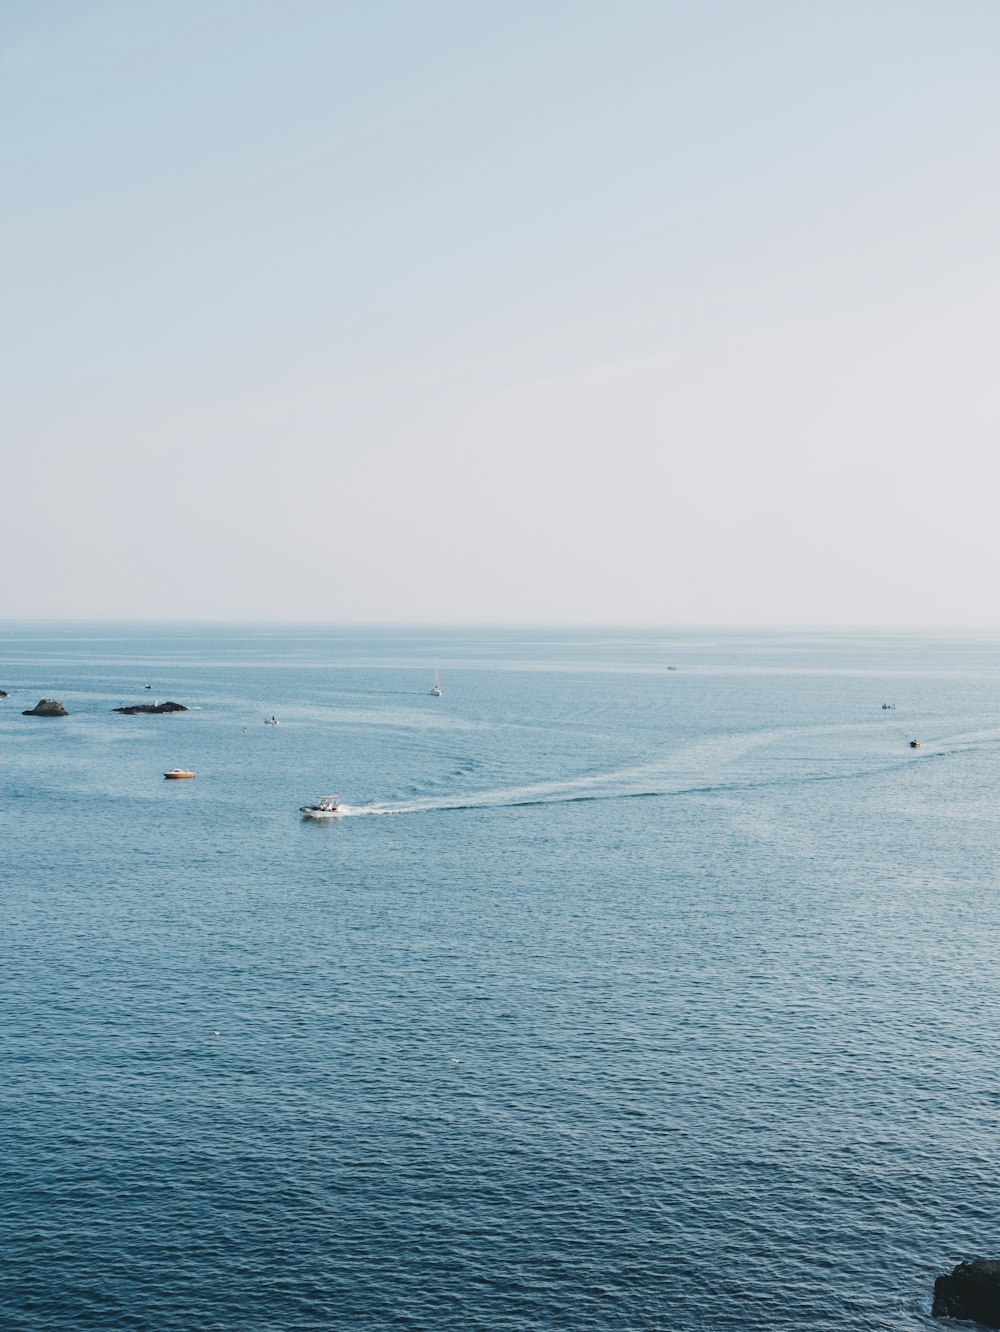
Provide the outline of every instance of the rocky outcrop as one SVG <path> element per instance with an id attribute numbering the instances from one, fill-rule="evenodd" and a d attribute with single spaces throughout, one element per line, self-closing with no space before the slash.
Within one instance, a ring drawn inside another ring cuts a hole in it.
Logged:
<path id="1" fill-rule="evenodd" d="M 33 709 L 23 711 L 22 715 L 29 716 L 40 716 L 59 717 L 69 715 L 63 705 L 56 700 L 48 699 L 41 699 Z"/>
<path id="2" fill-rule="evenodd" d="M 938 1277 L 935 1282 L 932 1312 L 934 1316 L 976 1321 L 989 1327 L 1000 1328 L 1000 1261 L 979 1258 L 956 1265 L 951 1274 Z"/>
<path id="3" fill-rule="evenodd" d="M 160 714 L 184 711 L 188 710 L 185 706 L 174 702 L 167 701 L 163 703 L 124 706 L 112 710 L 116 712 L 127 715 L 146 714 Z"/>
<path id="4" fill-rule="evenodd" d="M 5 698 L 9 697 L 8 693 L 4 690 L 0 690 L 0 698 Z"/>

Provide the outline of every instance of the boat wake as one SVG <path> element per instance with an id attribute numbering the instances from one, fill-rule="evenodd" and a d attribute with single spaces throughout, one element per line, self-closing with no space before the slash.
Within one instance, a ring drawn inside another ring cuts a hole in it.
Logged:
<path id="1" fill-rule="evenodd" d="M 749 790 L 786 784 L 786 778 L 775 778 L 768 780 L 737 780 L 713 783 L 709 782 L 635 790 L 611 790 L 573 793 L 554 790 L 548 793 L 527 796 L 512 792 L 485 792 L 447 798 L 437 798 L 401 803 L 387 802 L 355 807 L 342 806 L 337 813 L 344 816 L 368 817 L 508 808 L 512 809 L 546 805 L 657 799 Z M 798 773 L 796 780 L 800 783 L 806 781 L 842 780 L 863 773 L 859 770 L 809 778 Z"/>
<path id="2" fill-rule="evenodd" d="M 736 736 L 724 736 L 683 748 L 657 762 L 571 778 L 501 788 L 339 807 L 343 816 L 368 817 L 589 802 L 696 796 L 865 777 L 879 771 L 890 772 L 913 763 L 909 751 L 890 754 L 869 749 L 834 752 L 815 747 L 816 740 L 836 732 L 837 728 L 814 727 Z M 800 743 L 808 737 L 806 753 L 785 744 L 792 736 Z"/>
<path id="3" fill-rule="evenodd" d="M 662 774 L 663 766 L 657 764 L 573 778 L 449 795 L 432 796 L 358 806 L 341 806 L 339 811 L 348 816 L 373 816 L 499 808 L 512 808 L 544 804 L 646 797 L 671 794 L 669 789 L 652 789 L 657 774 Z"/>
<path id="4" fill-rule="evenodd" d="M 605 789 L 587 789 L 584 783 L 554 783 L 544 786 L 487 791 L 444 797 L 425 798 L 402 802 L 387 802 L 356 806 L 341 806 L 337 813 L 346 817 L 366 817 L 509 808 L 513 809 L 544 805 L 658 799 L 742 791 L 813 781 L 837 781 L 867 774 L 868 770 L 859 766 L 826 773 L 809 774 L 800 772 L 756 778 L 747 776 L 722 780 L 700 779 L 607 788 L 607 779 L 589 778 L 586 784 Z M 904 766 L 894 763 L 893 768 Z"/>

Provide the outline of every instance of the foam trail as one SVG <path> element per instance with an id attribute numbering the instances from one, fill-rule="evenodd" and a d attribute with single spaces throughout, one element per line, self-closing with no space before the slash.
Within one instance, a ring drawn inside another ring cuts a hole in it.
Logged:
<path id="1" fill-rule="evenodd" d="M 377 803 L 359 807 L 341 806 L 341 812 L 352 815 L 385 815 L 482 808 L 507 807 L 546 803 L 561 803 L 584 799 L 619 799 L 639 792 L 630 789 L 606 790 L 609 785 L 640 782 L 646 785 L 662 772 L 663 764 L 654 764 L 568 779 L 438 797 L 420 798 L 409 801 Z M 643 794 L 662 794 L 644 790 Z"/>
<path id="2" fill-rule="evenodd" d="M 346 816 L 380 816 L 494 808 L 509 808 L 547 804 L 663 797 L 780 785 L 789 782 L 839 780 L 911 760 L 907 759 L 886 763 L 884 757 L 858 755 L 848 766 L 829 771 L 830 758 L 783 754 L 778 758 L 793 765 L 792 771 L 763 777 L 759 768 L 750 772 L 742 762 L 747 756 L 770 748 L 785 737 L 821 736 L 839 731 L 839 727 L 817 726 L 746 735 L 723 735 L 680 749 L 659 761 L 573 778 L 437 797 L 340 807 Z M 814 772 L 803 771 L 802 763 L 816 764 Z"/>
<path id="3" fill-rule="evenodd" d="M 370 816 L 573 802 L 583 800 L 617 800 L 639 796 L 648 797 L 678 794 L 695 789 L 714 789 L 722 779 L 722 769 L 732 768 L 749 752 L 770 741 L 773 733 L 765 735 L 719 735 L 693 745 L 685 746 L 656 761 L 582 776 L 468 793 L 342 808 L 345 813 Z"/>

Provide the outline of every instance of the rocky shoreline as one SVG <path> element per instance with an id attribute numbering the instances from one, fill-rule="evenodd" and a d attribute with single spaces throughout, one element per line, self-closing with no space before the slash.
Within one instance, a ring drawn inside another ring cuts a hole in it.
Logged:
<path id="1" fill-rule="evenodd" d="M 935 1283 L 932 1313 L 936 1317 L 975 1321 L 990 1328 L 1000 1328 L 1000 1261 L 976 1258 L 971 1261 L 959 1263 L 950 1274 L 939 1276 Z"/>
<path id="2" fill-rule="evenodd" d="M 187 711 L 188 708 L 175 702 L 168 701 L 163 703 L 122 706 L 112 710 L 118 713 L 127 715 L 146 714 L 160 714 Z"/>
<path id="3" fill-rule="evenodd" d="M 33 709 L 23 711 L 21 715 L 30 716 L 61 717 L 70 715 L 59 701 L 51 699 L 41 699 Z"/>
<path id="4" fill-rule="evenodd" d="M 112 709 L 112 711 L 125 715 L 148 714 L 165 714 L 188 711 L 187 706 L 171 701 L 161 703 L 128 705 Z M 43 698 L 31 709 L 23 710 L 21 715 L 43 717 L 63 717 L 71 715 L 59 700 Z M 0 698 L 8 698 L 10 694 L 0 689 Z"/>

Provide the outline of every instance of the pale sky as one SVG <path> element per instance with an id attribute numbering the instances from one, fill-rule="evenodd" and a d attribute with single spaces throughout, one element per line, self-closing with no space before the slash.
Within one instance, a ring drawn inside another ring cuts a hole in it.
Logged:
<path id="1" fill-rule="evenodd" d="M 1000 474 L 1000 2 L 992 0 L 37 0 L 0 0 L 2 241 L 0 617 L 476 622 L 996 625 Z"/>

